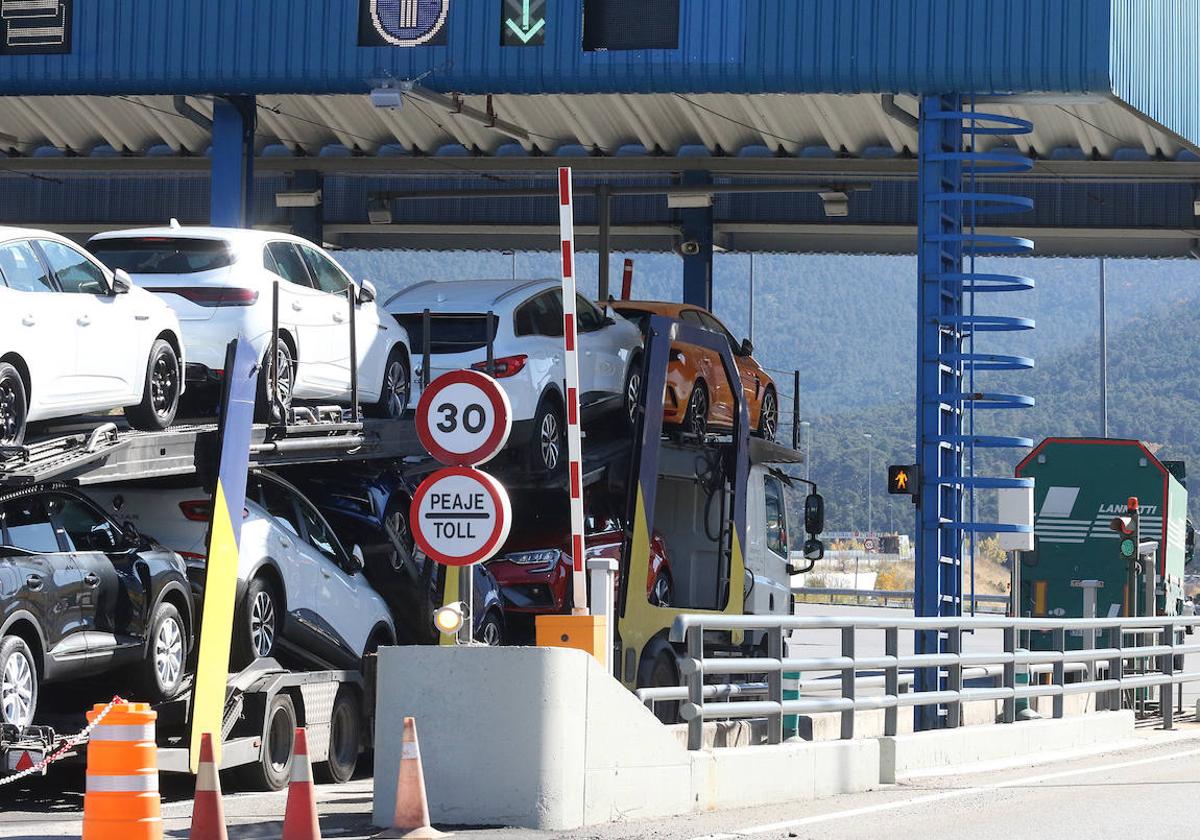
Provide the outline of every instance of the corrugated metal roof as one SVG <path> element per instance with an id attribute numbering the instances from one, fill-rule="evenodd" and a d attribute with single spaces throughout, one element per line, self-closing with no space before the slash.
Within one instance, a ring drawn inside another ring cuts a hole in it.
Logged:
<path id="1" fill-rule="evenodd" d="M 411 97 L 401 111 L 376 110 L 365 95 L 266 95 L 259 97 L 258 148 L 269 154 L 341 154 L 396 155 L 399 170 L 406 154 L 565 155 L 776 155 L 806 157 L 881 157 L 903 155 L 916 148 L 916 130 L 886 116 L 876 95 L 597 94 L 587 95 L 494 96 L 496 115 L 529 131 L 529 139 L 518 142 L 505 133 Z M 80 97 L 0 97 L 0 146 L 22 155 L 205 154 L 210 142 L 209 131 L 176 111 L 171 96 Z M 1178 138 L 1154 126 L 1108 98 L 1050 100 L 1033 98 L 1005 104 L 980 104 L 979 109 L 1032 119 L 1034 133 L 1017 139 L 1020 150 L 1048 159 L 1124 159 L 1175 157 L 1185 148 Z M 187 100 L 199 112 L 211 116 L 211 96 Z M 915 98 L 899 96 L 896 103 L 913 115 L 918 108 Z M 463 97 L 467 104 L 485 110 L 487 97 Z"/>
<path id="2" fill-rule="evenodd" d="M 445 45 L 404 48 L 359 47 L 357 0 L 89 0 L 75 3 L 74 47 L 70 55 L 0 56 L 0 93 L 323 93 L 362 92 L 377 78 L 411 79 L 432 71 L 429 84 L 437 89 L 477 93 L 756 92 L 1000 92 L 1023 91 L 1108 92 L 1109 0 L 684 0 L 678 50 L 583 51 L 580 0 L 547 0 L 546 44 L 535 48 L 500 47 L 500 4 L 481 0 L 450 0 Z"/>

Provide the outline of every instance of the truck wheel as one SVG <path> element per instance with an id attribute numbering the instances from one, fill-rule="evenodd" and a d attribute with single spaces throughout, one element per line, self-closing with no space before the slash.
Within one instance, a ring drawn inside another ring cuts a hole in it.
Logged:
<path id="1" fill-rule="evenodd" d="M 360 708 L 356 692 L 348 686 L 342 686 L 336 695 L 331 713 L 328 758 L 315 768 L 322 780 L 340 784 L 347 782 L 353 777 L 358 761 L 362 737 Z"/>
<path id="2" fill-rule="evenodd" d="M 680 678 L 673 650 L 663 644 L 653 658 L 644 657 L 639 668 L 637 687 L 679 687 Z M 655 704 L 655 716 L 664 724 L 673 724 L 679 722 L 679 701 L 660 701 Z M 656 645 L 652 640 L 651 645 Z"/>
<path id="3" fill-rule="evenodd" d="M 0 723 L 12 725 L 21 728 L 32 724 L 36 713 L 38 697 L 38 676 L 33 656 L 24 640 L 16 636 L 9 636 L 0 641 Z"/>
<path id="4" fill-rule="evenodd" d="M 262 745 L 258 762 L 246 766 L 241 771 L 247 783 L 254 788 L 271 791 L 281 790 L 289 784 L 294 750 L 295 731 L 297 724 L 295 708 L 291 696 L 281 693 L 275 695 L 268 705 L 265 717 Z"/>

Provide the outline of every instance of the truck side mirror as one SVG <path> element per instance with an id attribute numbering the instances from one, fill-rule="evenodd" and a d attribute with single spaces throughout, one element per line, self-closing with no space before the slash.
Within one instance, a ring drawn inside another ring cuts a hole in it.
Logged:
<path id="1" fill-rule="evenodd" d="M 806 533 L 812 536 L 816 536 L 823 532 L 825 523 L 825 513 L 823 497 L 817 493 L 809 493 L 805 499 L 804 518 Z"/>
<path id="2" fill-rule="evenodd" d="M 812 564 L 824 558 L 824 546 L 822 541 L 813 537 L 811 537 L 805 541 L 803 548 L 803 557 Z"/>
<path id="3" fill-rule="evenodd" d="M 1189 518 L 1186 522 L 1185 549 L 1185 565 L 1190 564 L 1194 558 L 1195 546 L 1195 530 L 1193 525 Z"/>

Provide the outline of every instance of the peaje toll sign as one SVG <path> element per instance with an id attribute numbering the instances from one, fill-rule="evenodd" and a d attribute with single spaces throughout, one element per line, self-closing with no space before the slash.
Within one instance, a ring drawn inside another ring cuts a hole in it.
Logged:
<path id="1" fill-rule="evenodd" d="M 416 412 L 416 429 L 421 443 L 436 460 L 451 466 L 472 466 L 484 463 L 492 458 L 504 447 L 511 431 L 511 409 L 507 395 L 492 376 L 473 370 L 458 370 L 441 375 L 426 388 L 419 401 Z"/>
<path id="2" fill-rule="evenodd" d="M 410 519 L 415 543 L 425 554 L 441 564 L 452 566 L 468 566 L 488 559 L 495 554 L 507 538 L 511 524 L 511 509 L 507 493 L 501 484 L 488 474 L 469 467 L 449 467 L 433 473 L 422 482 L 414 495 L 410 511 Z"/>

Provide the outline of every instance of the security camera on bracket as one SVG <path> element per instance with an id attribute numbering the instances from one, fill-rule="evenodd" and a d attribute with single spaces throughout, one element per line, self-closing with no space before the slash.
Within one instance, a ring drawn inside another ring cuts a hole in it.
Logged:
<path id="1" fill-rule="evenodd" d="M 699 242 L 695 240 L 686 240 L 679 243 L 676 250 L 682 256 L 694 256 L 700 253 L 701 247 Z"/>

